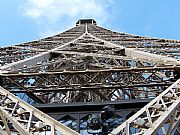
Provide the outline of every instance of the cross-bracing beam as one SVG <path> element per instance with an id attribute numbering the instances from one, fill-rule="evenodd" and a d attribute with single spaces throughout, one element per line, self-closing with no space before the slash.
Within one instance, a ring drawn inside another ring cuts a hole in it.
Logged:
<path id="1" fill-rule="evenodd" d="M 173 82 L 173 79 L 167 78 L 167 80 L 163 80 L 162 77 L 167 76 L 163 73 L 169 72 L 173 72 L 177 68 L 173 66 L 168 66 L 166 67 L 148 67 L 138 68 L 130 69 L 132 68 L 116 69 L 89 70 L 75 71 L 68 71 L 50 72 L 18 73 L 20 74 L 14 73 L 0 74 L 3 84 L 2 82 L 3 87 L 10 91 L 14 93 L 18 93 L 31 94 L 30 98 L 40 103 L 65 102 L 73 102 L 84 101 L 88 102 L 101 101 L 110 101 L 130 98 L 143 98 L 153 97 L 164 90 L 168 86 Z M 22 96 L 21 98 L 28 102 L 28 100 Z M 131 78 L 129 77 L 131 74 Z"/>
<path id="2" fill-rule="evenodd" d="M 56 35 L 52 37 L 45 38 L 38 41 L 29 42 L 27 43 L 23 43 L 15 46 L 4 48 L 6 49 L 0 48 L 1 51 L 0 54 L 1 61 L 0 59 L 0 72 L 7 72 L 17 70 L 22 67 L 25 66 L 35 65 L 38 63 L 43 62 L 47 62 L 50 58 L 50 52 L 47 50 L 55 50 L 59 48 L 63 47 L 77 40 L 83 36 L 84 27 L 80 27 L 80 26 L 71 29 L 58 35 Z M 28 52 L 30 52 L 34 54 L 30 55 L 27 54 L 27 56 L 22 58 L 21 57 L 27 53 Z M 6 62 L 6 64 L 1 64 L 2 60 L 4 62 L 2 63 Z M 12 59 L 8 58 L 10 57 L 14 58 Z M 16 55 L 14 54 L 15 52 L 16 54 Z M 67 38 L 68 36 L 68 40 Z"/>
<path id="3" fill-rule="evenodd" d="M 7 134 L 10 135 L 10 127 L 13 127 L 15 131 L 22 135 L 28 135 L 40 133 L 44 134 L 49 133 L 52 135 L 60 134 L 67 135 L 78 135 L 80 134 L 71 129 L 67 127 L 55 120 L 49 116 L 40 111 L 34 107 L 33 107 L 17 97 L 6 90 L 4 88 L 0 87 L 0 104 L 1 102 L 0 113 L 1 119 L 6 129 Z"/>
<path id="4" fill-rule="evenodd" d="M 143 37 L 135 35 L 124 33 L 115 32 L 110 30 L 105 29 L 101 27 L 93 25 L 88 25 L 88 32 L 92 34 L 94 36 L 103 40 L 105 40 L 109 43 L 110 42 L 117 45 L 118 46 L 122 46 L 126 48 L 126 55 L 131 57 L 131 58 L 135 57 L 134 58 L 140 59 L 144 61 L 154 62 L 158 64 L 160 63 L 162 64 L 166 64 L 167 61 L 169 65 L 170 64 L 179 64 L 178 60 L 175 59 L 179 58 L 179 51 L 180 41 L 178 40 L 172 40 L 153 38 L 147 37 Z M 169 57 L 170 55 L 171 57 L 171 58 Z M 132 49 L 135 48 L 137 49 Z M 142 52 L 145 51 L 147 52 Z"/>
<path id="5" fill-rule="evenodd" d="M 178 61 L 178 60 L 167 56 L 163 56 L 159 55 L 146 52 L 141 51 L 131 48 L 125 48 L 125 47 L 111 43 L 102 39 L 100 39 L 96 37 L 89 33 L 90 36 L 98 40 L 102 40 L 100 41 L 105 42 L 105 44 L 115 47 L 115 46 L 118 47 L 122 48 L 122 49 L 124 48 L 125 50 L 125 55 L 131 58 L 135 59 L 139 59 L 139 60 L 153 63 L 162 64 L 166 65 L 168 62 L 168 65 L 180 65 L 180 61 Z"/>
<path id="6" fill-rule="evenodd" d="M 135 114 L 127 120 L 122 124 L 112 131 L 109 135 L 117 135 L 122 134 L 131 135 L 129 134 L 138 135 L 142 134 L 146 135 L 155 134 L 160 134 L 169 135 L 173 133 L 175 128 L 177 127 L 180 122 L 180 79 L 179 79 L 158 96 L 149 103 Z"/>

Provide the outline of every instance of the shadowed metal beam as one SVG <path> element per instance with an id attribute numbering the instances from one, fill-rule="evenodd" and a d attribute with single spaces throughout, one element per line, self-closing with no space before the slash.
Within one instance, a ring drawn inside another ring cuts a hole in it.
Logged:
<path id="1" fill-rule="evenodd" d="M 1 73 L 0 76 L 10 77 L 13 76 L 29 76 L 44 75 L 62 74 L 75 74 L 79 73 L 80 74 L 89 73 L 104 72 L 129 72 L 144 71 L 154 71 L 152 70 L 157 71 L 164 70 L 177 69 L 175 68 L 179 69 L 179 67 L 173 66 L 165 66 L 161 67 L 150 67 L 134 68 L 123 68 L 117 69 L 119 68 L 115 69 L 117 68 L 113 69 L 114 68 L 110 69 L 106 69 L 92 70 L 72 71 L 74 70 L 70 71 L 66 71 L 68 70 L 63 71 L 59 71 L 45 72 L 37 72 L 21 73 Z"/>
<path id="2" fill-rule="evenodd" d="M 117 108 L 115 109 L 122 109 L 140 108 L 142 107 L 152 100 L 153 99 L 144 99 L 142 100 L 138 99 L 135 99 L 131 100 L 126 100 L 110 102 L 109 101 L 99 102 L 80 102 L 75 104 L 71 103 L 67 103 L 55 104 L 54 103 L 48 104 L 34 104 L 33 106 L 44 112 L 62 112 L 73 112 L 80 111 L 78 112 L 87 111 L 101 111 L 103 106 L 109 105 L 113 105 Z"/>

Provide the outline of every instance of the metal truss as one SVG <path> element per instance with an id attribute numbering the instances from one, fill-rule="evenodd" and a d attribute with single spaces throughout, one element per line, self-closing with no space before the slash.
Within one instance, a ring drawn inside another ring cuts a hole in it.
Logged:
<path id="1" fill-rule="evenodd" d="M 180 57 L 179 53 L 180 47 L 180 41 L 152 38 L 123 33 L 114 32 L 110 30 L 97 26 L 95 21 L 91 20 L 78 21 L 77 26 L 60 34 L 42 39 L 9 47 L 1 48 L 0 59 L 0 85 L 7 90 L 30 104 L 46 105 L 59 104 L 77 104 L 81 102 L 88 103 L 98 102 L 100 104 L 103 102 L 112 102 L 124 101 L 131 102 L 134 100 L 143 100 L 152 99 L 156 97 L 165 90 L 180 77 Z M 66 115 L 70 114 L 66 111 Z M 86 22 L 91 21 L 91 23 Z"/>
<path id="2" fill-rule="evenodd" d="M 47 60 L 49 57 L 48 53 L 45 53 L 52 49 L 56 48 L 65 44 L 70 41 L 74 40 L 78 37 L 82 35 L 85 31 L 85 27 L 79 26 L 76 27 L 71 29 L 60 34 L 35 41 L 24 43 L 21 44 L 8 47 L 0 48 L 1 52 L 0 53 L 0 70 L 12 71 L 13 70 L 12 67 L 15 68 L 23 67 L 23 65 L 31 65 L 34 63 L 36 63 L 42 60 Z M 18 65 L 17 67 L 13 65 L 15 64 L 13 63 L 17 63 L 14 65 Z M 34 56 L 34 58 L 32 59 L 30 58 Z"/>
<path id="3" fill-rule="evenodd" d="M 6 90 L 4 88 L 0 87 L 0 101 L 1 105 L 0 110 L 1 122 L 3 123 L 7 133 L 9 135 L 11 134 L 10 128 L 13 127 L 12 132 L 17 132 L 23 135 L 25 135 L 50 132 L 51 135 L 55 135 L 58 133 L 60 133 L 66 135 L 78 135 L 80 134 L 58 122 L 42 112 L 28 104 L 22 100 L 21 100 L 17 97 Z"/>
<path id="4" fill-rule="evenodd" d="M 172 83 L 170 80 L 163 80 L 164 73 L 169 72 L 173 72 L 176 67 L 170 66 L 166 67 L 160 67 L 156 68 L 152 67 L 129 69 L 131 68 L 123 69 L 111 69 L 97 70 L 75 71 L 49 72 L 32 73 L 28 73 L 10 74 L 11 73 L 1 75 L 4 88 L 5 88 L 14 93 L 22 93 L 26 94 L 31 97 L 35 101 L 41 103 L 59 103 L 82 102 L 86 102 L 109 101 L 135 99 L 139 99 L 152 98 L 160 93 Z M 20 95 L 22 99 L 27 101 L 27 102 L 31 103 L 32 101 L 24 95 Z M 153 81 L 153 84 L 149 83 Z"/>
<path id="5" fill-rule="evenodd" d="M 173 84 L 164 91 L 158 96 L 149 103 L 130 118 L 127 120 L 113 131 L 112 131 L 110 135 L 124 134 L 128 135 L 132 134 L 135 135 L 145 134 L 143 135 L 155 134 L 159 134 L 168 135 L 172 134 L 180 122 L 180 79 Z M 179 130 L 178 128 L 178 132 L 180 133 Z"/>

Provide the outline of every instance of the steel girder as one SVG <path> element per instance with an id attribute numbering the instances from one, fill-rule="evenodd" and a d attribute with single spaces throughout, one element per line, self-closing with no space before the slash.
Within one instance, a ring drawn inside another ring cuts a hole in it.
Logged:
<path id="1" fill-rule="evenodd" d="M 58 122 L 52 118 L 35 108 L 25 102 L 17 97 L 6 90 L 4 88 L 0 87 L 0 101 L 1 105 L 0 110 L 0 114 L 1 118 L 6 130 L 7 134 L 9 135 L 11 134 L 10 128 L 11 127 L 13 127 L 11 130 L 15 130 L 12 132 L 16 132 L 22 135 L 28 135 L 33 134 L 50 132 L 51 135 L 55 135 L 58 133 L 60 133 L 66 135 L 79 135 L 79 133 L 78 133 Z"/>
<path id="2" fill-rule="evenodd" d="M 130 134 L 137 135 L 142 134 L 146 135 L 153 134 L 160 134 L 169 135 L 173 133 L 176 128 L 180 123 L 180 79 L 173 84 L 164 91 L 158 96 L 145 106 L 141 109 L 135 114 L 118 127 L 109 134 L 112 135 L 123 134 L 130 135 Z"/>
<path id="3" fill-rule="evenodd" d="M 137 68 L 131 69 L 130 68 L 124 69 L 112 69 L 96 70 L 74 71 L 49 72 L 31 73 L 10 74 L 10 73 L 1 75 L 4 88 L 9 90 L 14 93 L 33 94 L 35 101 L 39 101 L 41 103 L 50 103 L 55 102 L 59 103 L 80 102 L 85 101 L 85 102 L 108 101 L 114 101 L 119 100 L 152 98 L 160 93 L 172 83 L 173 79 L 162 80 L 165 75 L 166 71 L 172 73 L 176 68 L 173 66 L 166 67 L 160 67 L 156 68 L 152 67 Z M 24 98 L 24 96 L 21 97 Z"/>

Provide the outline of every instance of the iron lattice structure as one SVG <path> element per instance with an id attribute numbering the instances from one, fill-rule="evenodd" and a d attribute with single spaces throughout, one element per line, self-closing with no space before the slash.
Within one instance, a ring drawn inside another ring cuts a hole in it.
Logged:
<path id="1" fill-rule="evenodd" d="M 150 101 L 159 95 L 177 80 L 180 78 L 180 41 L 145 37 L 124 33 L 115 32 L 101 27 L 97 25 L 95 20 L 91 19 L 85 19 L 77 22 L 75 27 L 60 34 L 35 41 L 20 44 L 8 47 L 0 48 L 0 65 L 0 83 L 3 88 L 14 94 L 19 98 L 34 106 L 48 114 L 57 120 L 72 128 L 79 132 L 86 129 L 87 121 L 89 113 L 98 113 L 104 105 L 115 105 L 118 123 L 116 127 L 136 112 Z M 179 117 L 179 102 L 175 109 Z"/>

